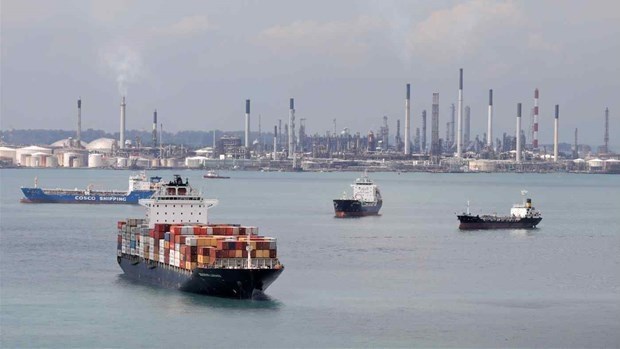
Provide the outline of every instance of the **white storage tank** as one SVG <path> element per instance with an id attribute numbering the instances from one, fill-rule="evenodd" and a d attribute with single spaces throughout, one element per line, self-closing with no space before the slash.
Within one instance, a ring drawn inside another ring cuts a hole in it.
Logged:
<path id="1" fill-rule="evenodd" d="M 168 167 L 172 168 L 177 167 L 177 162 L 175 158 L 170 158 L 166 159 L 166 167 Z"/>
<path id="2" fill-rule="evenodd" d="M 40 153 L 35 153 L 31 155 L 29 162 L 29 166 L 32 167 L 45 167 L 46 163 L 46 159 L 51 155 L 44 153 L 42 153 L 38 152 Z"/>
<path id="3" fill-rule="evenodd" d="M 54 156 L 49 156 L 46 160 L 46 167 L 50 168 L 57 167 L 59 166 L 58 158 Z"/>
<path id="4" fill-rule="evenodd" d="M 75 153 L 71 152 L 67 152 L 63 154 L 63 167 L 68 168 L 74 167 L 73 162 L 74 164 L 74 161 L 79 155 Z"/>
<path id="5" fill-rule="evenodd" d="M 11 163 L 16 163 L 16 149 L 2 146 L 1 148 L 0 146 L 0 158 L 7 159 L 9 159 L 13 162 Z"/>
<path id="6" fill-rule="evenodd" d="M 124 168 L 127 167 L 128 159 L 126 158 L 121 157 L 117 158 L 116 166 L 120 168 Z"/>
<path id="7" fill-rule="evenodd" d="M 151 159 L 151 167 L 154 168 L 160 167 L 160 163 L 159 159 L 155 158 L 156 159 Z"/>
<path id="8" fill-rule="evenodd" d="M 88 167 L 91 168 L 97 168 L 104 167 L 103 160 L 103 156 L 102 154 L 92 153 L 94 154 L 89 154 L 88 159 Z"/>

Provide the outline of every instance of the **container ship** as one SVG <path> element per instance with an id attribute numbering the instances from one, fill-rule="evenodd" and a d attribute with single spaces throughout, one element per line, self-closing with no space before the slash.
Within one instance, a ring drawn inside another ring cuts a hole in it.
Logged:
<path id="1" fill-rule="evenodd" d="M 366 172 L 365 172 L 362 177 L 356 179 L 355 183 L 351 185 L 352 189 L 352 196 L 348 197 L 346 191 L 340 199 L 333 200 L 333 203 L 336 217 L 342 218 L 347 217 L 355 217 L 373 215 L 378 215 L 379 211 L 382 206 L 382 198 L 378 188 L 368 176 Z"/>
<path id="2" fill-rule="evenodd" d="M 129 177 L 129 187 L 127 191 L 117 190 L 94 190 L 91 185 L 85 189 L 44 189 L 38 187 L 38 180 L 36 177 L 34 187 L 20 187 L 25 197 L 19 201 L 23 203 L 60 203 L 115 204 L 139 204 L 139 200 L 147 198 L 154 194 L 161 177 L 151 177 L 149 180 L 144 172 Z"/>
<path id="3" fill-rule="evenodd" d="M 463 230 L 484 229 L 533 229 L 542 221 L 542 214 L 532 206 L 532 200 L 528 198 L 521 204 L 514 204 L 510 212 L 510 216 L 484 215 L 474 215 L 469 212 L 469 203 L 468 205 L 467 212 L 457 216 L 460 223 L 458 228 Z M 522 191 L 523 197 L 528 192 Z"/>
<path id="4" fill-rule="evenodd" d="M 175 176 L 174 180 L 161 186 L 157 192 L 149 199 L 141 200 L 141 205 L 146 207 L 146 219 L 128 219 L 118 222 L 117 251 L 117 261 L 125 274 L 130 278 L 173 289 L 212 296 L 246 299 L 261 295 L 274 282 L 284 269 L 277 257 L 276 238 L 260 236 L 256 227 L 233 224 L 209 224 L 207 218 L 207 209 L 217 204 L 217 200 L 207 200 L 179 176 Z"/>

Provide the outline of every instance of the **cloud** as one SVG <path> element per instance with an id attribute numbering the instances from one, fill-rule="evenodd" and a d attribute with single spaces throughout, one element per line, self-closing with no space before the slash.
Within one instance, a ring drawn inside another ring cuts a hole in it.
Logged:
<path id="1" fill-rule="evenodd" d="M 349 60 L 359 58 L 368 52 L 370 47 L 373 33 L 385 27 L 386 23 L 382 20 L 366 16 L 361 16 L 355 19 L 342 21 L 320 22 L 308 20 L 295 22 L 291 24 L 274 26 L 264 30 L 258 35 L 256 41 L 259 45 L 268 47 L 279 54 L 287 55 L 288 54 L 311 53 L 337 56 Z"/>
<path id="2" fill-rule="evenodd" d="M 199 33 L 204 32 L 212 28 L 212 24 L 210 23 L 206 16 L 202 15 L 197 15 L 193 16 L 189 16 L 183 18 L 177 22 L 166 27 L 160 28 L 154 28 L 153 30 L 156 34 L 174 36 L 190 36 Z"/>
<path id="3" fill-rule="evenodd" d="M 107 22 L 112 23 L 118 20 L 118 17 L 127 11 L 133 4 L 133 0 L 92 0 L 90 4 L 91 6 L 91 15 L 94 20 L 101 22 Z"/>
<path id="4" fill-rule="evenodd" d="M 424 20 L 415 25 L 408 39 L 408 48 L 412 51 L 412 55 L 429 55 L 437 59 L 446 59 L 452 57 L 461 58 L 468 55 L 475 54 L 480 47 L 496 38 L 496 34 L 501 31 L 518 26 L 524 21 L 521 12 L 513 2 L 497 2 L 489 0 L 474 0 L 469 2 L 458 4 L 451 8 L 434 11 Z"/>

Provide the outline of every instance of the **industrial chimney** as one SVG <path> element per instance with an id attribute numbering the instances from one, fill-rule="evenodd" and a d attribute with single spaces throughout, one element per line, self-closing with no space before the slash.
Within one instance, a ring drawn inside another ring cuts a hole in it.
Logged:
<path id="1" fill-rule="evenodd" d="M 487 136 L 487 146 L 492 149 L 493 147 L 493 137 L 492 130 L 493 108 L 493 91 L 491 88 L 489 91 L 489 96 L 488 115 Z"/>
<path id="2" fill-rule="evenodd" d="M 273 153 L 272 160 L 276 160 L 277 149 L 277 145 L 278 141 L 277 142 L 278 136 L 278 128 L 276 124 L 274 127 L 273 150 Z"/>
<path id="3" fill-rule="evenodd" d="M 410 85 L 409 82 L 406 86 L 405 112 L 405 133 L 404 150 L 404 154 L 409 156 L 410 152 L 410 130 L 411 126 L 410 121 Z"/>
<path id="4" fill-rule="evenodd" d="M 119 148 L 124 150 L 125 146 L 125 119 L 126 107 L 125 96 L 123 96 L 121 100 L 120 111 L 121 111 L 120 116 L 120 141 Z"/>
<path id="5" fill-rule="evenodd" d="M 154 110 L 153 117 L 152 136 L 153 149 L 157 147 L 157 110 Z"/>
<path id="6" fill-rule="evenodd" d="M 554 162 L 558 162 L 558 137 L 559 117 L 559 105 L 555 105 L 555 111 L 554 132 Z"/>
<path id="7" fill-rule="evenodd" d="M 294 133 L 295 127 L 295 117 L 294 98 L 290 98 L 289 120 L 288 131 L 288 158 L 293 159 L 295 151 L 295 131 Z"/>
<path id="8" fill-rule="evenodd" d="M 605 110 L 605 124 L 604 143 L 604 153 L 609 153 L 608 143 L 609 141 L 609 110 L 607 107 Z"/>
<path id="9" fill-rule="evenodd" d="M 539 104 L 539 91 L 536 87 L 534 97 L 534 115 L 533 136 L 533 142 L 532 140 L 533 149 L 537 149 L 539 148 L 538 135 L 538 126 Z"/>
<path id="10" fill-rule="evenodd" d="M 427 112 L 426 110 L 423 110 L 422 115 L 422 125 L 421 144 L 421 152 L 424 153 L 426 152 L 426 142 L 427 126 L 426 122 Z"/>
<path id="11" fill-rule="evenodd" d="M 247 149 L 251 148 L 250 139 L 250 99 L 246 99 L 245 108 L 245 133 L 244 144 Z"/>
<path id="12" fill-rule="evenodd" d="M 77 143 L 77 147 L 81 147 L 81 98 L 80 96 L 77 102 L 78 111 L 77 124 L 77 133 L 76 137 Z"/>
<path id="13" fill-rule="evenodd" d="M 517 107 L 516 136 L 516 162 L 520 162 L 521 160 L 521 120 L 522 104 L 518 103 Z"/>
<path id="14" fill-rule="evenodd" d="M 458 106 L 457 125 L 457 152 L 456 156 L 460 158 L 462 155 L 462 137 L 463 131 L 462 127 L 463 119 L 462 121 L 463 114 L 462 116 L 463 110 L 463 69 L 461 68 L 459 72 L 460 79 L 459 80 Z"/>

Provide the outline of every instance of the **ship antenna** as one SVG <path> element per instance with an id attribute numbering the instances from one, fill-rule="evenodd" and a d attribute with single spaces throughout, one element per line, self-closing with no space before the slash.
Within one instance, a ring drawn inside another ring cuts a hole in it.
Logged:
<path id="1" fill-rule="evenodd" d="M 471 201 L 467 200 L 467 215 L 471 214 L 470 213 L 470 202 Z"/>
<path id="2" fill-rule="evenodd" d="M 34 187 L 37 188 L 38 186 L 38 178 L 36 175 L 34 178 Z"/>
<path id="3" fill-rule="evenodd" d="M 526 193 L 527 195 L 527 190 L 521 190 L 521 194 L 523 198 L 523 205 L 524 207 L 526 203 L 525 198 Z"/>

